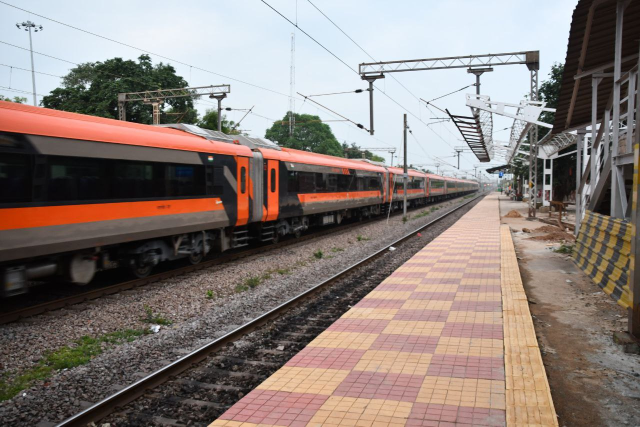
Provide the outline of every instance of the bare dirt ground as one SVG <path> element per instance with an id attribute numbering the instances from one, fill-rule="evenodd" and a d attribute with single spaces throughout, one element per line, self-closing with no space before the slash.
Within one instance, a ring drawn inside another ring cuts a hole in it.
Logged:
<path id="1" fill-rule="evenodd" d="M 526 220 L 527 204 L 520 202 L 513 202 L 503 195 L 500 200 L 500 209 L 503 223 L 511 227 L 525 289 L 528 296 L 536 330 L 560 426 L 601 426 L 640 425 L 640 356 L 626 353 L 612 341 L 613 332 L 627 330 L 627 313 L 577 268 L 569 255 L 553 252 L 563 244 L 573 244 L 569 235 L 551 230 L 541 222 Z M 522 218 L 504 217 L 512 210 L 519 212 Z M 522 232 L 523 227 L 529 229 L 531 233 Z"/>

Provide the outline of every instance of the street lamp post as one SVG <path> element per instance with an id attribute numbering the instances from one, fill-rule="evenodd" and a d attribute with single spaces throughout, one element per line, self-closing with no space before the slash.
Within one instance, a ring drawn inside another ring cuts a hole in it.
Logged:
<path id="1" fill-rule="evenodd" d="M 19 29 L 23 29 L 29 33 L 30 50 L 31 60 L 32 79 L 33 95 L 33 105 L 37 107 L 36 90 L 35 75 L 33 54 L 32 41 L 32 30 L 35 32 L 42 31 L 43 29 L 42 25 L 38 25 L 31 21 L 27 21 L 22 23 L 17 23 L 16 26 Z"/>

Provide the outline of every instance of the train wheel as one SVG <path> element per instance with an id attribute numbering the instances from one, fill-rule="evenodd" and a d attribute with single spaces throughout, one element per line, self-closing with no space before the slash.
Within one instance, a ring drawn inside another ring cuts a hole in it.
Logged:
<path id="1" fill-rule="evenodd" d="M 131 267 L 131 271 L 136 278 L 144 278 L 148 276 L 151 272 L 153 268 L 153 265 L 139 266 L 135 264 Z"/>
<path id="2" fill-rule="evenodd" d="M 190 263 L 193 265 L 197 264 L 201 262 L 204 256 L 202 252 L 198 253 L 191 253 L 188 258 Z"/>

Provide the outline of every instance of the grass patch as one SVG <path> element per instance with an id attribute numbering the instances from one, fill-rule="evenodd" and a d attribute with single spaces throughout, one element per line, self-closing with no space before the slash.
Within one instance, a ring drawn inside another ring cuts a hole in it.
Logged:
<path id="1" fill-rule="evenodd" d="M 93 358 L 112 347 L 133 341 L 140 336 L 150 333 L 149 329 L 129 329 L 114 332 L 95 338 L 85 336 L 75 341 L 73 346 L 66 346 L 54 351 L 47 352 L 37 365 L 29 369 L 12 379 L 8 379 L 8 373 L 4 373 L 0 379 L 0 401 L 4 401 L 12 398 L 35 382 L 47 379 L 57 371 L 83 365 L 87 363 Z"/>
<path id="2" fill-rule="evenodd" d="M 324 255 L 323 251 L 319 250 L 313 253 L 313 254 L 316 259 L 322 259 Z"/>
<path id="3" fill-rule="evenodd" d="M 253 276 L 246 279 L 243 283 L 239 284 L 235 287 L 235 292 L 238 293 L 245 292 L 256 287 L 264 280 L 271 277 L 269 273 L 264 276 Z"/>
<path id="4" fill-rule="evenodd" d="M 276 272 L 281 275 L 287 275 L 291 273 L 291 269 L 287 268 L 283 269 L 277 269 Z"/>
<path id="5" fill-rule="evenodd" d="M 363 235 L 357 235 L 357 241 L 366 241 L 370 240 L 370 238 L 362 236 Z"/>
<path id="6" fill-rule="evenodd" d="M 170 320 L 157 313 L 154 313 L 151 307 L 144 305 L 145 317 L 141 318 L 140 320 L 146 323 L 168 326 L 174 323 Z"/>
<path id="7" fill-rule="evenodd" d="M 573 249 L 574 245 L 566 245 L 562 244 L 559 248 L 552 250 L 556 253 L 565 254 L 571 254 Z"/>
<path id="8" fill-rule="evenodd" d="M 207 290 L 206 293 L 206 299 L 214 299 L 215 297 L 215 293 L 211 290 Z"/>
<path id="9" fill-rule="evenodd" d="M 335 247 L 330 250 L 334 253 L 336 253 L 344 251 L 344 249 L 339 247 Z"/>

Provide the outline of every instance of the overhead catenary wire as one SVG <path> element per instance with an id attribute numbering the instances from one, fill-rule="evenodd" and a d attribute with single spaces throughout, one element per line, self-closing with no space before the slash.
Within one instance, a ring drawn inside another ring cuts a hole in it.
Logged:
<path id="1" fill-rule="evenodd" d="M 374 62 L 379 62 L 371 55 L 330 18 L 310 0 L 307 0 L 310 4 L 330 22 Z M 432 129 L 419 117 L 401 104 L 389 95 L 385 91 L 381 90 L 374 84 L 373 86 L 381 92 L 386 97 L 419 121 L 440 138 L 440 139 L 453 149 L 453 146 Z M 418 97 L 397 79 L 392 75 L 389 76 L 394 80 L 419 102 L 422 100 Z M 347 67 L 355 72 L 354 69 L 347 65 Z M 339 58 L 338 59 L 343 63 L 345 62 Z M 330 53 L 335 57 L 336 55 L 331 52 Z M 277 13 L 284 17 L 280 12 Z M 312 38 L 312 40 L 316 40 Z"/>
<path id="2" fill-rule="evenodd" d="M 0 0 L 0 4 L 16 9 L 55 23 L 90 35 L 105 40 L 160 58 L 182 65 L 189 67 L 190 74 L 192 69 L 215 75 L 240 83 L 273 93 L 285 97 L 289 97 L 289 95 L 284 93 L 229 76 L 172 58 L 165 55 L 159 54 L 147 49 L 140 48 L 131 44 L 122 42 L 113 38 L 104 36 L 100 34 L 54 19 Z M 43 53 L 34 51 L 34 53 L 46 57 L 77 66 L 81 65 L 78 63 Z M 353 71 L 358 73 L 346 63 L 333 54 L 327 48 L 323 46 L 325 50 Z M 109 74 L 134 81 L 135 79 L 101 71 L 102 73 Z M 28 49 L 9 43 L 0 41 L 2 43 L 24 50 Z M 298 29 L 313 40 L 320 45 L 320 43 L 299 27 Z M 387 145 L 389 144 L 377 138 L 373 137 L 371 138 L 383 144 Z M 285 19 L 295 26 L 297 25 L 289 20 L 278 12 Z M 264 118 L 253 111 L 252 115 Z M 274 8 L 270 6 L 273 10 L 277 12 Z"/>
<path id="3" fill-rule="evenodd" d="M 299 95 L 325 109 L 336 115 L 353 124 L 357 127 L 366 130 L 367 132 L 370 131 L 363 126 L 363 125 L 356 122 L 338 113 L 331 109 L 304 95 L 297 91 L 298 95 Z"/>
<path id="4" fill-rule="evenodd" d="M 432 99 L 428 101 L 422 98 L 419 99 L 427 104 L 430 104 L 434 101 L 451 95 L 462 91 L 470 87 L 475 87 L 477 83 L 473 83 L 473 84 L 468 85 L 459 89 L 440 96 Z M 438 107 L 434 105 L 434 107 L 438 108 Z"/>
<path id="5" fill-rule="evenodd" d="M 33 71 L 32 70 L 26 69 L 19 67 L 0 63 L 0 66 L 3 66 L 11 69 L 15 69 L 27 72 L 31 72 Z M 50 77 L 64 78 L 63 76 L 56 75 L 38 71 L 35 71 L 34 69 L 34 73 L 43 75 L 52 76 Z"/>
<path id="6" fill-rule="evenodd" d="M 164 55 L 158 54 L 149 50 L 138 47 L 86 30 L 34 12 L 0 0 L 0 3 L 13 8 L 67 27 L 123 46 L 143 52 L 188 67 L 207 73 L 215 75 L 240 83 L 244 84 L 282 96 L 289 97 L 287 94 L 245 81 L 235 78 L 190 64 L 184 62 Z M 76 65 L 78 65 L 70 61 L 64 61 Z M 51 56 L 42 54 L 45 56 Z"/>

